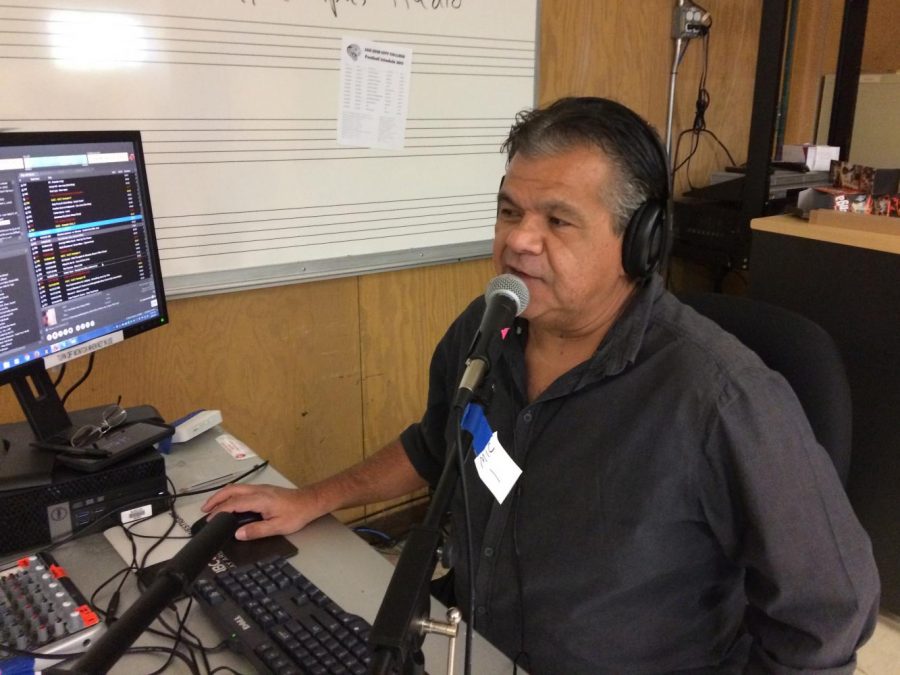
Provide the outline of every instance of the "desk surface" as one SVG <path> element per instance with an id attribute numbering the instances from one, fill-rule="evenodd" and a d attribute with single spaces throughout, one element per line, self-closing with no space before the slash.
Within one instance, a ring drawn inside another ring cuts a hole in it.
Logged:
<path id="1" fill-rule="evenodd" d="M 373 622 L 394 567 L 363 541 L 333 517 L 327 515 L 287 538 L 299 549 L 291 562 L 346 610 Z M 167 473 L 179 493 L 210 479 L 248 470 L 260 460 L 254 457 L 236 461 L 216 439 L 226 432 L 217 426 L 188 444 L 177 446 L 166 459 Z M 124 567 L 124 562 L 105 536 L 97 534 L 60 547 L 54 554 L 83 592 L 89 594 L 105 580 Z M 512 673 L 512 666 L 506 657 L 477 635 L 473 643 L 473 670 L 481 674 Z M 448 639 L 429 635 L 424 645 L 427 667 L 434 674 L 446 672 Z M 111 672 L 132 674 L 151 671 L 163 664 L 165 656 L 134 655 L 123 658 Z M 207 645 L 214 645 L 221 641 L 221 636 L 196 606 L 189 617 L 188 626 Z M 189 524 L 198 518 L 205 495 L 177 498 L 175 508 L 179 516 Z M 229 651 L 210 656 L 212 666 L 231 665 L 241 672 L 249 672 L 245 662 Z M 252 481 L 287 486 L 292 485 L 274 469 L 267 467 Z M 138 595 L 133 582 L 129 581 L 123 591 L 120 615 Z M 461 629 L 457 645 L 455 670 L 462 672 L 464 633 Z M 136 532 L 159 530 L 159 524 L 145 520 L 137 525 Z M 189 673 L 185 665 L 176 659 L 165 672 L 170 673 Z M 445 608 L 433 600 L 431 617 L 443 620 Z M 98 595 L 97 604 L 102 609 L 108 602 L 112 588 Z M 138 644 L 168 644 L 146 634 Z M 151 557 L 147 564 L 169 557 L 173 552 L 174 543 L 168 547 L 167 555 Z M 162 513 L 160 517 L 171 523 L 171 516 Z M 114 530 L 109 530 L 110 539 L 115 542 Z"/>
<path id="2" fill-rule="evenodd" d="M 900 254 L 900 218 L 851 214 L 823 210 L 812 212 L 810 222 L 796 217 L 784 215 L 755 219 L 750 223 L 753 230 L 804 238 L 891 253 Z"/>

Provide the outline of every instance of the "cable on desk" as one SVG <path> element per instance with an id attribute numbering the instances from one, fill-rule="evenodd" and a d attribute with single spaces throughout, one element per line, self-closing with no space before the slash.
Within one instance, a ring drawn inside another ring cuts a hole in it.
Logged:
<path id="1" fill-rule="evenodd" d="M 381 540 L 381 543 L 376 542 L 371 545 L 378 547 L 391 547 L 397 545 L 398 541 L 383 531 L 368 527 L 362 526 L 352 527 L 352 532 L 362 535 L 366 534 L 375 536 Z"/>
<path id="2" fill-rule="evenodd" d="M 193 490 L 177 493 L 175 498 L 179 498 L 187 496 L 198 495 L 216 491 L 224 487 L 235 483 L 267 467 L 269 463 L 267 459 L 253 466 L 247 471 L 232 478 L 232 479 L 216 485 L 196 490 Z"/>
<path id="3" fill-rule="evenodd" d="M 173 608 L 176 616 L 179 620 L 179 625 L 174 637 L 175 641 L 171 649 L 169 659 L 158 669 L 148 675 L 159 675 L 165 672 L 174 657 L 183 654 L 178 650 L 178 646 L 182 643 L 182 636 L 188 616 L 193 605 L 193 598 L 189 598 L 183 616 L 179 616 L 177 608 Z M 185 643 L 188 648 L 188 653 L 190 657 L 189 667 L 191 667 L 191 672 L 199 674 L 199 670 L 193 650 Z"/>
<path id="4" fill-rule="evenodd" d="M 124 583 L 128 578 L 133 570 L 133 566 L 129 565 L 118 570 L 111 576 L 99 584 L 90 597 L 89 602 L 107 623 L 110 624 L 116 620 L 116 612 L 118 608 L 119 596 Z M 124 576 L 117 589 L 113 592 L 105 610 L 100 610 L 97 596 L 111 583 L 120 575 Z"/>
<path id="5" fill-rule="evenodd" d="M 130 565 L 118 571 L 98 587 L 91 596 L 91 603 L 105 618 L 111 617 L 114 622 L 118 601 L 117 597 L 131 573 L 143 569 L 150 553 L 168 538 L 177 539 L 190 537 L 170 536 L 180 518 L 175 510 L 175 502 L 179 498 L 218 490 L 225 485 L 238 482 L 268 466 L 268 461 L 263 461 L 225 483 L 200 490 L 177 493 L 171 480 L 167 478 L 169 492 L 159 497 L 164 500 L 166 510 L 172 515 L 172 522 L 163 535 L 152 535 L 158 541 L 145 551 L 139 564 L 137 557 L 137 549 L 134 539 L 152 537 L 133 532 L 120 522 L 113 522 L 123 529 L 132 546 L 132 560 Z M 207 655 L 219 652 L 228 647 L 225 640 L 213 647 L 204 646 L 201 640 L 187 628 L 186 623 L 193 602 L 190 598 L 184 616 L 173 608 L 179 623 L 177 628 L 171 627 L 161 615 L 158 620 L 169 633 L 148 627 L 146 631 L 163 638 L 176 641 L 174 647 L 138 647 L 129 649 L 126 653 L 166 652 L 170 654 L 163 670 L 177 657 L 186 662 L 192 673 L 200 673 L 193 650 L 199 649 L 206 672 L 211 672 Z M 103 515 L 84 528 L 52 543 L 41 550 L 49 552 L 65 544 L 104 530 L 110 525 L 109 521 L 128 509 L 145 504 L 147 497 L 127 503 L 115 511 Z M 111 597 L 105 613 L 97 607 L 96 596 L 120 575 L 124 575 L 118 587 Z M 61 660 L 80 657 L 82 653 L 60 654 L 52 655 L 28 652 L 4 646 L 7 651 L 22 656 Z M 177 650 L 177 646 L 183 642 L 191 657 Z M 183 634 L 190 636 L 195 642 L 185 638 Z M 130 526 L 137 526 L 141 521 L 137 521 Z"/>
<path id="6" fill-rule="evenodd" d="M 185 662 L 192 674 L 200 675 L 199 671 L 193 663 L 182 653 L 175 650 L 164 647 L 156 647 L 149 646 L 145 647 L 133 647 L 126 650 L 125 655 L 147 653 L 168 653 L 171 654 L 164 667 L 167 667 L 171 660 L 176 657 Z M 162 672 L 162 670 L 156 670 L 151 675 Z"/>
<path id="7" fill-rule="evenodd" d="M 177 607 L 173 602 L 170 607 L 179 623 L 176 630 L 167 624 L 165 618 L 161 615 L 156 618 L 169 633 L 168 637 L 174 640 L 173 650 L 177 650 L 180 643 L 184 643 L 193 662 L 196 667 L 196 656 L 194 652 L 195 648 L 200 650 L 202 659 L 208 672 L 209 665 L 204 646 L 198 638 L 186 628 L 186 622 L 193 604 L 193 598 L 189 598 L 182 617 Z M 135 555 L 132 562 L 138 571 L 145 569 L 147 561 L 151 553 L 167 539 L 175 537 L 170 537 L 176 525 L 181 519 L 175 509 L 175 500 L 173 500 L 169 507 L 168 511 L 172 518 L 171 522 L 165 531 L 144 553 L 139 564 Z M 129 528 L 123 528 L 132 544 L 132 550 L 137 551 Z M 196 645 L 184 638 L 185 631 L 196 640 Z M 172 493 L 176 492 L 175 487 L 171 480 L 166 478 Z M 171 657 L 159 672 L 162 672 L 171 662 Z M 138 578 L 138 587 L 142 585 Z"/>
<path id="8" fill-rule="evenodd" d="M 214 675 L 215 673 L 227 671 L 235 675 L 245 675 L 240 671 L 236 670 L 230 666 L 224 665 L 217 667 L 210 671 L 209 670 L 209 675 Z"/>
<path id="9" fill-rule="evenodd" d="M 120 593 L 131 573 L 143 568 L 150 553 L 168 537 L 177 521 L 173 503 L 168 510 L 173 517 L 172 522 L 164 535 L 155 537 L 158 541 L 145 552 L 139 564 L 137 558 L 137 550 L 133 536 L 129 528 L 119 524 L 131 544 L 131 562 L 125 567 L 119 570 L 95 589 L 91 597 L 91 603 L 110 625 L 115 621 Z M 180 627 L 196 640 L 196 645 L 187 639 L 166 623 L 163 617 L 158 617 L 163 626 L 169 631 L 168 633 L 151 628 L 147 628 L 149 632 L 164 638 L 176 640 L 172 649 L 177 649 L 179 642 L 184 642 L 196 669 L 196 657 L 192 649 L 199 649 L 203 652 L 205 648 L 200 642 L 184 625 L 187 615 L 183 619 L 175 610 L 180 622 Z M 98 595 L 119 576 L 122 577 L 116 589 L 110 599 L 105 612 L 99 609 Z M 207 673 L 210 667 L 204 651 L 202 657 Z M 173 658 L 171 655 L 166 664 L 166 668 Z M 137 584 L 140 590 L 140 579 Z"/>

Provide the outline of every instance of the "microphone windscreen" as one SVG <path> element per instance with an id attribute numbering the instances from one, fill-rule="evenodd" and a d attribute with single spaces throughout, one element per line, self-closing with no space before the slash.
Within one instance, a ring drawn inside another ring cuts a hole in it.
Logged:
<path id="1" fill-rule="evenodd" d="M 516 316 L 520 315 L 524 312 L 528 305 L 530 297 L 529 291 L 525 283 L 515 275 L 506 273 L 495 277 L 488 283 L 485 294 L 485 298 L 488 302 L 494 296 L 498 294 L 506 295 L 515 301 L 517 307 Z"/>

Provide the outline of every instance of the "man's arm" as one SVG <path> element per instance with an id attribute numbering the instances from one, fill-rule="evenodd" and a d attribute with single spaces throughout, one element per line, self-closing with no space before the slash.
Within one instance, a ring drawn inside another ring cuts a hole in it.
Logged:
<path id="1" fill-rule="evenodd" d="M 313 484 L 293 489 L 264 485 L 234 485 L 225 487 L 207 500 L 202 507 L 203 512 L 214 513 L 221 511 L 255 511 L 263 515 L 263 520 L 243 526 L 236 533 L 235 538 L 245 540 L 295 532 L 322 515 L 341 509 L 395 498 L 426 486 L 425 480 L 420 477 L 409 460 L 399 439 L 395 439 L 366 460 L 335 475 Z"/>
<path id="2" fill-rule="evenodd" d="M 829 457 L 816 442 L 794 393 L 773 374 L 767 377 L 748 373 L 741 383 L 742 390 L 727 398 L 707 436 L 708 469 L 703 498 L 710 524 L 729 555 L 745 569 L 745 586 L 748 604 L 744 621 L 754 640 L 747 672 L 784 674 L 809 671 L 852 675 L 856 650 L 871 634 L 878 614 L 879 582 L 870 544 L 849 503 Z"/>

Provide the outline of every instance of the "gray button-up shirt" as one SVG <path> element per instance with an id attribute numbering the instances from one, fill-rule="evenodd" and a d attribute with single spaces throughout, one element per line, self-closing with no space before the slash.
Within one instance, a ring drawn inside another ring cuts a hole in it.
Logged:
<path id="1" fill-rule="evenodd" d="M 591 359 L 563 375 L 530 404 L 527 400 L 524 354 L 528 323 L 522 322 L 493 348 L 491 372 L 479 395 L 491 427 L 524 474 L 501 505 L 479 480 L 470 460 L 466 464 L 473 531 L 476 629 L 533 673 L 743 672 L 794 672 L 801 669 L 852 673 L 855 649 L 874 627 L 879 585 L 868 539 L 853 513 L 828 456 L 817 443 L 790 386 L 734 338 L 675 299 L 656 278 L 638 292 Z M 434 484 L 442 469 L 447 411 L 485 305 L 479 298 L 453 324 L 436 349 L 431 366 L 428 407 L 422 420 L 402 433 L 403 445 L 417 470 Z M 468 577 L 462 498 L 457 489 L 452 511 L 457 598 L 465 600 Z"/>

